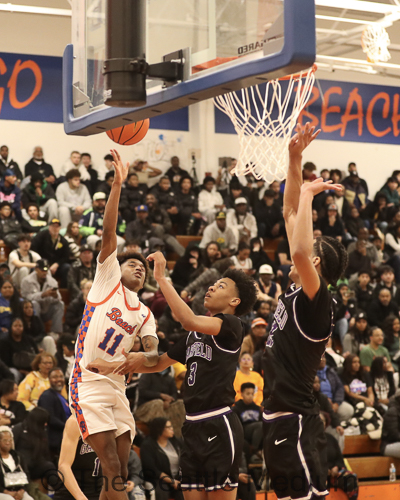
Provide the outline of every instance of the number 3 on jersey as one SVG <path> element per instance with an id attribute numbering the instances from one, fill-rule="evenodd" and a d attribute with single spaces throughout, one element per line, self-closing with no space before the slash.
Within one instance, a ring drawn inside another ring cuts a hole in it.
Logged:
<path id="1" fill-rule="evenodd" d="M 109 328 L 106 332 L 104 338 L 100 344 L 99 342 L 98 348 L 99 348 L 104 351 L 108 354 L 112 356 L 114 356 L 117 348 L 121 342 L 124 336 L 121 334 L 116 335 L 111 346 L 107 349 L 107 347 L 114 334 L 115 330 L 114 328 Z"/>
<path id="2" fill-rule="evenodd" d="M 188 377 L 187 382 L 189 386 L 193 386 L 195 383 L 196 374 L 197 368 L 197 362 L 193 362 L 190 367 L 190 372 Z"/>

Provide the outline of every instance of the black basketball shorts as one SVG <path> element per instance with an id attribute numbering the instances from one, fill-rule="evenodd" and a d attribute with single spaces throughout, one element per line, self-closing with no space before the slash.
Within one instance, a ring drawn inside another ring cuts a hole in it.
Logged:
<path id="1" fill-rule="evenodd" d="M 264 456 L 269 476 L 271 480 L 271 486 L 279 499 L 298 499 L 307 500 L 328 495 L 326 488 L 327 475 L 328 471 L 326 452 L 326 440 L 323 423 L 318 415 L 303 415 L 287 412 L 279 412 L 273 413 L 264 411 L 263 415 L 264 437 Z"/>
<path id="2" fill-rule="evenodd" d="M 203 490 L 210 491 L 221 489 L 228 491 L 238 487 L 239 466 L 241 461 L 243 446 L 243 428 L 238 416 L 228 407 L 200 413 L 193 415 L 188 414 L 182 429 L 184 443 L 180 461 L 180 474 L 181 486 L 183 490 Z"/>

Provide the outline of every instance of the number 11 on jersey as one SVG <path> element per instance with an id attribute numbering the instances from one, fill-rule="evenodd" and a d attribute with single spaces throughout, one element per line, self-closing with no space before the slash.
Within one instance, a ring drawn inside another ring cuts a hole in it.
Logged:
<path id="1" fill-rule="evenodd" d="M 115 328 L 110 328 L 105 332 L 105 336 L 103 340 L 99 343 L 98 347 L 109 355 L 114 356 L 117 348 L 121 342 L 124 336 L 121 334 L 116 335 L 111 346 L 107 349 L 107 347 L 111 340 L 115 332 Z"/>

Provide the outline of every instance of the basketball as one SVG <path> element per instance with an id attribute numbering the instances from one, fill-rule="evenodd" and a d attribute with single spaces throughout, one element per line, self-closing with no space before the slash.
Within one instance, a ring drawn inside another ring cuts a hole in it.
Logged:
<path id="1" fill-rule="evenodd" d="M 142 140 L 146 135 L 148 131 L 150 122 L 149 118 L 138 122 L 128 124 L 105 132 L 110 139 L 119 144 L 124 145 L 132 145 L 136 144 Z"/>

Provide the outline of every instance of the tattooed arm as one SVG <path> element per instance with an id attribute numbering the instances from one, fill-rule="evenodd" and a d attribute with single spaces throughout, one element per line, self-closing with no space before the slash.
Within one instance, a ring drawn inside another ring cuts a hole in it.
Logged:
<path id="1" fill-rule="evenodd" d="M 142 338 L 142 343 L 145 353 L 139 353 L 144 355 L 144 358 L 142 362 L 143 366 L 150 367 L 155 366 L 158 362 L 159 358 L 158 351 L 158 347 L 159 339 L 152 336 L 148 335 Z"/>

